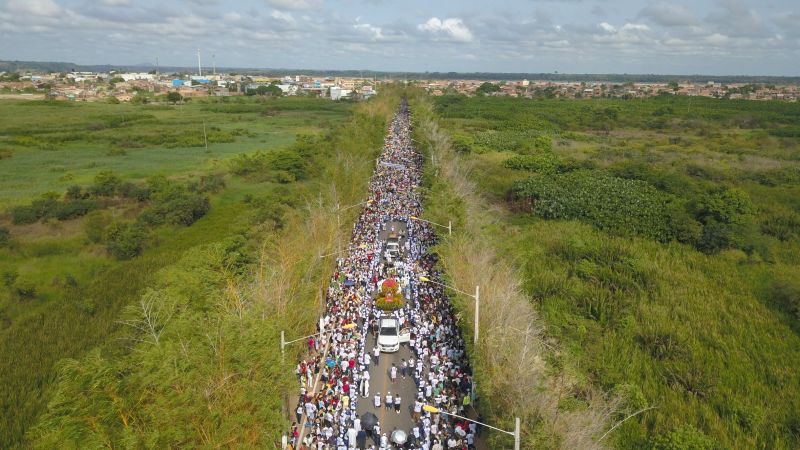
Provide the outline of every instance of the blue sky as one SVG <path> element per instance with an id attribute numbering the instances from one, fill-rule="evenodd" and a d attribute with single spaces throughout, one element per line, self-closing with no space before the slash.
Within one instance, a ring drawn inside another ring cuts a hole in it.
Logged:
<path id="1" fill-rule="evenodd" d="M 212 53 L 217 66 L 332 69 L 365 69 L 399 71 L 478 71 L 527 72 L 800 75 L 800 2 L 796 0 L 731 0 L 661 1 L 606 0 L 421 1 L 357 0 L 113 0 L 0 0 L 0 59 L 68 61 L 83 64 L 123 64 L 154 63 L 157 56 L 161 65 L 196 66 L 196 50 L 200 47 L 205 65 L 210 66 Z"/>

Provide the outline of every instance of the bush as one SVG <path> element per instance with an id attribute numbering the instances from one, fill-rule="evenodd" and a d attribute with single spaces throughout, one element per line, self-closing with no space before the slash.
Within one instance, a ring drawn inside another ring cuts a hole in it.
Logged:
<path id="1" fill-rule="evenodd" d="M 109 197 L 114 196 L 121 182 L 120 178 L 111 171 L 102 171 L 95 176 L 93 185 L 89 189 L 92 195 Z"/>
<path id="2" fill-rule="evenodd" d="M 544 153 L 536 155 L 520 155 L 509 158 L 503 164 L 505 167 L 517 170 L 524 170 L 536 172 L 542 174 L 553 174 L 566 171 L 567 167 L 560 162 L 557 156 L 551 153 Z"/>
<path id="3" fill-rule="evenodd" d="M 701 197 L 695 207 L 695 217 L 704 224 L 703 233 L 697 247 L 704 252 L 710 253 L 729 248 L 743 248 L 748 241 L 752 241 L 755 234 L 755 226 L 752 220 L 754 208 L 750 199 L 746 192 L 738 189 L 723 188 L 716 190 Z"/>
<path id="4" fill-rule="evenodd" d="M 585 221 L 601 229 L 624 235 L 639 235 L 662 241 L 667 241 L 673 238 L 668 212 L 668 205 L 671 197 L 657 190 L 646 182 L 625 179 L 584 171 L 569 172 L 571 173 L 544 176 L 538 175 L 516 183 L 512 190 L 515 196 L 529 203 L 535 215 L 548 219 L 577 219 Z"/>
<path id="5" fill-rule="evenodd" d="M 716 447 L 713 439 L 692 426 L 686 425 L 675 429 L 654 439 L 652 446 L 653 450 L 714 450 Z"/>
<path id="6" fill-rule="evenodd" d="M 91 211 L 86 217 L 84 223 L 84 230 L 90 242 L 95 243 L 99 243 L 104 240 L 108 227 L 113 222 L 109 213 L 102 211 Z"/>
<path id="7" fill-rule="evenodd" d="M 73 185 L 69 187 L 68 186 L 65 196 L 66 199 L 71 200 L 86 198 L 86 194 L 84 192 L 82 187 L 78 185 Z"/>
<path id="8" fill-rule="evenodd" d="M 0 247 L 5 247 L 9 245 L 10 241 L 10 232 L 7 228 L 3 227 L 0 227 Z"/>
<path id="9" fill-rule="evenodd" d="M 794 279 L 786 278 L 779 278 L 772 281 L 769 291 L 769 295 L 773 301 L 784 309 L 790 312 L 796 318 L 800 321 L 800 283 Z"/>
<path id="10" fill-rule="evenodd" d="M 209 199 L 205 196 L 190 192 L 182 187 L 175 187 L 167 191 L 159 194 L 155 199 L 154 204 L 141 214 L 140 219 L 145 223 L 150 225 L 171 224 L 189 226 L 207 213 L 210 208 Z"/>
<path id="11" fill-rule="evenodd" d="M 307 175 L 307 165 L 304 158 L 296 151 L 284 149 L 267 152 L 258 151 L 252 154 L 243 154 L 238 156 L 231 161 L 231 171 L 237 175 L 246 176 L 262 180 L 276 181 L 284 183 L 305 179 Z"/>
<path id="12" fill-rule="evenodd" d="M 139 224 L 135 223 L 118 223 L 111 224 L 108 230 L 105 237 L 107 244 L 107 250 L 111 255 L 120 260 L 130 259 L 141 254 L 144 247 L 144 243 L 148 235 L 146 228 Z"/>
<path id="13" fill-rule="evenodd" d="M 25 224 L 29 224 L 37 222 L 40 218 L 36 210 L 32 206 L 28 205 L 26 206 L 16 206 L 11 209 L 12 223 L 16 225 Z"/>
<path id="14" fill-rule="evenodd" d="M 552 140 L 550 136 L 542 135 L 537 135 L 532 139 L 524 141 L 518 146 L 517 151 L 523 154 L 531 154 L 547 152 L 552 152 Z"/>
<path id="15" fill-rule="evenodd" d="M 140 202 L 147 201 L 150 197 L 150 189 L 145 186 L 140 186 L 130 182 L 125 182 L 120 184 L 117 191 L 121 197 L 125 198 L 134 199 Z"/>
<path id="16" fill-rule="evenodd" d="M 201 193 L 216 193 L 222 190 L 226 185 L 223 174 L 212 174 L 210 175 L 202 175 L 198 181 L 194 181 L 189 184 L 189 190 Z"/>
<path id="17" fill-rule="evenodd" d="M 82 199 L 78 200 L 73 200 L 57 204 L 52 211 L 52 216 L 59 220 L 67 220 L 83 216 L 97 208 L 97 204 L 95 201 L 86 199 Z"/>
<path id="18" fill-rule="evenodd" d="M 467 154 L 471 152 L 474 141 L 470 136 L 458 134 L 453 136 L 451 140 L 453 148 L 457 153 Z"/>
<path id="19" fill-rule="evenodd" d="M 32 299 L 36 297 L 37 293 L 36 285 L 32 281 L 26 280 L 17 279 L 13 285 L 13 292 L 21 299 Z"/>

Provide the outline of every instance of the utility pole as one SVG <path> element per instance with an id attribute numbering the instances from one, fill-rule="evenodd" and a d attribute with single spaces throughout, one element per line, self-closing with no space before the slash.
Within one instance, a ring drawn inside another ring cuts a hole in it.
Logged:
<path id="1" fill-rule="evenodd" d="M 203 123 L 203 131 L 204 135 L 205 149 L 208 150 L 208 144 L 206 130 L 206 124 L 204 120 Z"/>
<path id="2" fill-rule="evenodd" d="M 479 319 L 480 297 L 480 293 L 479 286 L 476 286 L 475 295 L 475 312 L 474 335 L 474 343 L 476 347 L 478 343 L 479 333 Z"/>

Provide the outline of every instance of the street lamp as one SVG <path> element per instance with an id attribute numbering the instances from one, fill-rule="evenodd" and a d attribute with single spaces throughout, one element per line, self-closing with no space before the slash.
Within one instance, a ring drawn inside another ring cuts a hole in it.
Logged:
<path id="1" fill-rule="evenodd" d="M 319 258 L 322 258 L 353 250 L 360 249 L 365 249 L 369 247 L 365 244 L 362 244 L 356 247 L 353 247 L 323 255 L 319 255 Z"/>
<path id="2" fill-rule="evenodd" d="M 474 295 L 468 293 L 460 290 L 454 287 L 437 282 L 430 279 L 424 276 L 420 276 L 419 279 L 420 281 L 432 283 L 455 291 L 475 299 L 475 309 L 474 332 L 474 344 L 477 346 L 479 334 L 479 317 L 480 297 L 480 293 L 479 286 L 476 286 Z"/>
<path id="3" fill-rule="evenodd" d="M 357 323 L 348 323 L 338 328 L 334 328 L 329 330 L 325 330 L 314 334 L 299 338 L 289 341 L 285 341 L 285 333 L 283 329 L 281 332 L 281 353 L 283 358 L 285 351 L 285 346 L 292 343 L 310 338 L 316 336 L 324 334 L 339 329 L 349 330 L 357 327 Z"/>
<path id="4" fill-rule="evenodd" d="M 469 421 L 513 436 L 515 440 L 514 449 L 519 450 L 521 441 L 520 436 L 520 417 L 515 417 L 515 431 L 513 432 L 500 429 L 484 423 L 455 414 L 444 411 L 431 405 L 425 404 L 427 405 L 423 405 L 423 410 L 432 413 L 438 413 L 455 417 Z"/>
<path id="5" fill-rule="evenodd" d="M 448 221 L 448 225 L 447 226 L 437 223 L 423 219 L 413 216 L 409 216 L 410 219 L 413 220 L 427 223 L 444 228 L 448 229 L 448 235 L 452 235 L 452 221 Z"/>

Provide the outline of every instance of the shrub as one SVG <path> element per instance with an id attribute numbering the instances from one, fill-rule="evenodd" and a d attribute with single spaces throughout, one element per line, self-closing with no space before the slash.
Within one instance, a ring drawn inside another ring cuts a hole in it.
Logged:
<path id="1" fill-rule="evenodd" d="M 470 153 L 472 151 L 472 147 L 474 143 L 473 139 L 467 135 L 458 134 L 453 136 L 451 141 L 454 150 L 459 153 L 466 154 Z"/>
<path id="2" fill-rule="evenodd" d="M 84 223 L 84 230 L 90 242 L 99 243 L 104 239 L 108 228 L 112 221 L 110 214 L 103 211 L 91 211 L 86 217 Z"/>
<path id="3" fill-rule="evenodd" d="M 73 185 L 68 187 L 65 194 L 65 198 L 71 200 L 86 198 L 86 194 L 81 186 L 77 185 Z"/>
<path id="4" fill-rule="evenodd" d="M 786 278 L 781 278 L 772 280 L 772 284 L 769 289 L 769 295 L 774 302 L 792 314 L 800 321 L 800 283 L 794 279 Z"/>
<path id="5" fill-rule="evenodd" d="M 231 170 L 235 175 L 247 176 L 263 180 L 277 181 L 283 183 L 305 179 L 307 175 L 307 166 L 304 158 L 296 151 L 284 149 L 267 152 L 258 151 L 252 154 L 243 154 L 236 157 L 231 161 Z"/>
<path id="6" fill-rule="evenodd" d="M 796 214 L 787 211 L 768 215 L 761 220 L 760 224 L 760 228 L 763 233 L 774 237 L 782 241 L 787 241 L 797 236 L 800 231 L 800 217 Z"/>
<path id="7" fill-rule="evenodd" d="M 4 286 L 9 287 L 13 286 L 15 282 L 19 276 L 18 272 L 15 270 L 7 270 L 2 273 L 2 281 Z"/>
<path id="8" fill-rule="evenodd" d="M 3 227 L 0 227 L 0 247 L 5 247 L 9 245 L 10 241 L 10 232 L 7 228 Z"/>
<path id="9" fill-rule="evenodd" d="M 11 209 L 12 221 L 15 225 L 26 224 L 30 224 L 38 221 L 40 218 L 37 212 L 33 207 L 29 205 L 23 206 L 16 206 Z"/>
<path id="10" fill-rule="evenodd" d="M 111 255 L 120 260 L 130 259 L 141 254 L 144 247 L 144 243 L 148 235 L 146 228 L 139 224 L 135 223 L 122 223 L 118 222 L 111 225 L 108 230 L 105 237 L 107 244 L 107 250 Z"/>
<path id="11" fill-rule="evenodd" d="M 567 167 L 560 162 L 557 156 L 551 153 L 544 153 L 536 155 L 517 155 L 506 160 L 503 164 L 505 167 L 517 170 L 524 170 L 536 172 L 542 174 L 553 174 L 566 171 Z"/>
<path id="12" fill-rule="evenodd" d="M 673 237 L 667 209 L 670 197 L 645 182 L 625 179 L 584 171 L 577 171 L 549 176 L 538 175 L 516 183 L 512 189 L 516 197 L 529 202 L 534 214 L 545 219 L 579 219 L 592 224 L 597 227 L 617 234 L 630 235 L 639 235 L 667 242 Z"/>
<path id="13" fill-rule="evenodd" d="M 677 428 L 666 434 L 663 434 L 655 438 L 652 444 L 653 450 L 714 450 L 716 447 L 713 439 L 690 425 L 686 425 Z"/>
<path id="14" fill-rule="evenodd" d="M 529 154 L 547 152 L 552 152 L 552 140 L 550 136 L 543 135 L 539 134 L 531 139 L 523 141 L 521 145 L 517 149 L 518 153 Z"/>
<path id="15" fill-rule="evenodd" d="M 140 202 L 147 201 L 150 197 L 150 189 L 145 186 L 140 186 L 130 182 L 125 182 L 120 184 L 117 190 L 120 196 L 125 198 L 134 199 Z"/>
<path id="16" fill-rule="evenodd" d="M 89 212 L 97 208 L 97 204 L 95 201 L 87 199 L 81 199 L 79 200 L 75 200 L 59 203 L 53 208 L 52 216 L 59 220 L 67 220 L 83 216 Z"/>
<path id="17" fill-rule="evenodd" d="M 104 196 L 109 197 L 115 195 L 117 189 L 121 182 L 120 178 L 111 171 L 102 171 L 95 176 L 93 185 L 89 189 L 93 196 Z"/>
<path id="18" fill-rule="evenodd" d="M 189 226 L 207 213 L 210 208 L 209 199 L 205 196 L 190 192 L 186 189 L 182 187 L 175 187 L 157 195 L 155 199 L 154 204 L 142 213 L 140 218 L 143 222 L 151 225 L 168 224 L 182 225 Z"/>
<path id="19" fill-rule="evenodd" d="M 17 279 L 13 285 L 13 291 L 15 295 L 22 299 L 32 299 L 36 297 L 37 293 L 36 285 L 31 281 L 27 280 Z"/>

